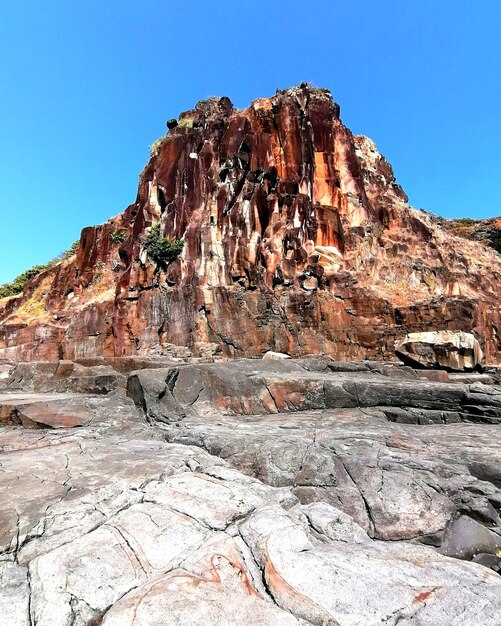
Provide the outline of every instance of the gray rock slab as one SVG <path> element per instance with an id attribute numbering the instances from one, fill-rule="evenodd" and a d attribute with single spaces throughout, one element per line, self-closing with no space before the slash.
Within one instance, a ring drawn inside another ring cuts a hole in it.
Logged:
<path id="1" fill-rule="evenodd" d="M 342 409 L 261 416 L 220 416 L 216 418 L 187 417 L 181 423 L 161 426 L 169 441 L 198 446 L 224 459 L 243 472 L 271 485 L 291 488 L 303 503 L 326 501 L 350 514 L 370 534 L 381 539 L 416 539 L 435 542 L 442 536 L 448 524 L 460 513 L 481 520 L 490 527 L 500 528 L 501 492 L 501 444 L 499 438 L 500 426 L 458 423 L 425 426 L 389 422 L 382 411 L 375 409 Z"/>
<path id="2" fill-rule="evenodd" d="M 451 420 L 501 422 L 501 391 L 499 387 L 476 382 L 471 384 L 433 382 L 417 377 L 411 369 L 367 364 L 359 364 L 350 372 L 325 359 L 311 359 L 272 361 L 239 360 L 234 362 L 192 365 L 135 371 L 130 374 L 127 383 L 127 393 L 152 421 L 177 422 L 188 416 L 249 415 L 341 408 L 395 407 L 407 412 L 409 420 L 425 423 L 440 420 L 446 423 Z M 416 410 L 422 413 L 421 417 L 415 415 Z"/>
<path id="3" fill-rule="evenodd" d="M 441 552 L 446 555 L 458 558 L 469 559 L 480 553 L 486 553 L 494 555 L 501 549 L 501 535 L 496 533 L 469 517 L 463 515 L 458 518 L 453 520 L 446 532 L 441 548 Z"/>
<path id="4" fill-rule="evenodd" d="M 327 358 L 316 359 L 175 366 L 131 374 L 128 399 L 117 389 L 98 395 L 75 393 L 47 394 L 21 392 L 2 394 L 1 407 L 44 407 L 49 418 L 44 429 L 11 425 L 0 426 L 0 623 L 31 626 L 141 626 L 167 624 L 245 625 L 260 624 L 307 624 L 375 626 L 381 624 L 461 625 L 498 624 L 501 611 L 501 578 L 498 574 L 501 498 L 500 424 L 481 420 L 497 408 L 499 388 L 483 384 L 435 383 L 416 380 L 408 370 L 366 363 L 347 371 Z M 61 361 L 56 369 L 41 365 L 37 375 L 68 379 L 73 364 Z M 61 413 L 78 410 L 90 417 L 75 427 L 59 422 Z M 465 409 L 464 399 L 483 412 L 478 421 Z"/>
<path id="5" fill-rule="evenodd" d="M 292 515 L 273 508 L 258 510 L 241 525 L 242 538 L 252 547 L 254 556 L 264 570 L 268 589 L 279 606 L 314 624 L 334 624 L 375 626 L 381 624 L 418 624 L 436 626 L 455 623 L 476 624 L 480 611 L 483 624 L 498 625 L 501 606 L 501 578 L 482 567 L 448 559 L 423 546 L 377 542 L 366 538 L 352 520 L 325 504 L 316 504 L 296 509 Z"/>

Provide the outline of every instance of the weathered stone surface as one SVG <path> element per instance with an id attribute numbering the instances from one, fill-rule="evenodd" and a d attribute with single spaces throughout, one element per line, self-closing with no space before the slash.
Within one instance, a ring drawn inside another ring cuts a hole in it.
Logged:
<path id="1" fill-rule="evenodd" d="M 10 626 L 26 626 L 29 622 L 29 601 L 30 595 L 29 582 L 27 578 L 26 568 L 22 567 L 11 561 L 2 561 L 0 564 L 0 613 L 4 622 Z"/>
<path id="2" fill-rule="evenodd" d="M 163 422 L 178 421 L 188 415 L 210 416 L 222 413 L 228 415 L 250 415 L 321 409 L 378 407 L 406 409 L 402 412 L 388 411 L 388 417 L 393 416 L 395 421 L 406 421 L 410 423 L 445 422 L 452 420 L 486 421 L 496 423 L 501 420 L 501 388 L 482 384 L 436 383 L 421 379 L 407 368 L 389 367 L 382 369 L 378 365 L 359 364 L 355 371 L 344 371 L 341 365 L 324 358 L 318 359 L 260 361 L 245 359 L 224 363 L 187 365 L 131 372 L 127 384 L 127 393 L 147 414 L 149 418 Z"/>
<path id="3" fill-rule="evenodd" d="M 138 417 L 132 402 L 121 395 L 97 396 L 68 393 L 0 393 L 0 424 L 21 425 L 27 428 L 71 428 L 79 426 L 96 425 L 120 425 Z"/>
<path id="4" fill-rule="evenodd" d="M 441 552 L 448 556 L 470 559 L 480 553 L 489 553 L 494 555 L 501 547 L 501 534 L 496 534 L 471 518 L 462 516 L 452 522 L 445 535 L 444 541 L 441 548 Z"/>
<path id="5" fill-rule="evenodd" d="M 169 123 L 168 133 L 157 146 L 140 177 L 137 199 L 122 214 L 99 226 L 83 229 L 77 254 L 30 281 L 23 294 L 0 302 L 0 356 L 19 360 L 89 359 L 97 356 L 170 355 L 173 359 L 214 358 L 218 350 L 225 356 L 261 356 L 268 350 L 299 356 L 311 353 L 326 353 L 341 359 L 391 359 L 394 355 L 394 340 L 408 333 L 437 330 L 476 332 L 489 363 L 500 363 L 501 312 L 499 301 L 501 281 L 501 256 L 480 243 L 457 238 L 424 212 L 412 210 L 388 163 L 368 137 L 354 136 L 339 119 L 340 110 L 328 91 L 301 84 L 237 111 L 227 98 L 210 98 L 182 115 L 182 124 Z M 181 255 L 170 264 L 157 266 L 148 257 L 143 243 L 152 226 L 160 225 L 160 235 L 185 241 Z M 113 236 L 120 231 L 122 243 Z"/>
<path id="6" fill-rule="evenodd" d="M 237 468 L 275 486 L 291 486 L 303 502 L 326 500 L 350 513 L 368 532 L 382 539 L 418 538 L 440 543 L 447 526 L 457 514 L 465 513 L 499 527 L 499 491 L 483 478 L 497 486 L 501 474 L 495 430 L 491 436 L 481 425 L 461 425 L 460 422 L 499 423 L 500 388 L 481 384 L 434 383 L 411 377 L 406 369 L 386 368 L 384 375 L 374 364 L 358 364 L 354 371 L 343 373 L 341 364 L 317 358 L 267 363 L 245 360 L 224 364 L 202 365 L 134 373 L 130 375 L 128 393 L 150 418 L 163 426 L 169 440 L 199 446 L 230 461 Z M 415 431 L 413 425 L 425 425 L 427 429 Z M 271 422 L 262 415 L 273 415 Z"/>
<path id="7" fill-rule="evenodd" d="M 494 571 L 501 575 L 501 558 L 497 552 L 496 555 L 485 553 L 478 553 L 473 557 L 472 561 L 488 567 Z"/>
<path id="8" fill-rule="evenodd" d="M 2 450 L 2 526 L 0 606 L 12 624 L 51 626 L 67 624 L 146 625 L 203 623 L 208 625 L 235 624 L 379 624 L 390 618 L 406 623 L 447 624 L 457 615 L 465 625 L 477 624 L 479 602 L 482 607 L 482 623 L 495 625 L 501 606 L 501 579 L 487 568 L 447 558 L 427 547 L 396 542 L 373 541 L 349 516 L 324 502 L 301 506 L 288 488 L 272 488 L 229 467 L 227 463 L 197 448 L 145 438 L 154 433 L 137 425 L 136 430 L 124 431 L 122 437 L 90 427 L 80 431 L 56 432 L 51 437 L 36 431 L 0 430 Z"/>
<path id="9" fill-rule="evenodd" d="M 188 417 L 177 425 L 163 427 L 169 440 L 190 445 L 197 445 L 230 462 L 234 467 L 271 485 L 291 487 L 302 502 L 325 501 L 345 510 L 370 534 L 381 539 L 416 539 L 440 545 L 447 525 L 460 513 L 484 520 L 488 527 L 501 528 L 499 514 L 501 495 L 498 485 L 501 477 L 500 446 L 497 436 L 499 427 L 458 423 L 420 426 L 388 422 L 383 412 L 375 409 L 341 409 L 328 411 L 290 414 L 266 418 L 259 416 L 242 418 L 237 416 L 206 418 Z"/>
<path id="10" fill-rule="evenodd" d="M 442 226 L 456 235 L 461 237 L 480 242 L 493 248 L 501 254 L 501 217 L 496 217 L 479 220 L 475 219 L 454 219 L 448 220 L 434 215 L 434 219 Z"/>
<path id="11" fill-rule="evenodd" d="M 451 380 L 449 376 L 448 372 L 441 370 L 418 370 L 417 373 L 420 378 L 425 378 L 431 381 L 436 382 L 450 382 Z M 488 384 L 493 381 L 489 380 Z M 469 382 L 468 380 L 464 382 Z"/>
<path id="12" fill-rule="evenodd" d="M 403 340 L 397 342 L 395 349 L 396 354 L 407 364 L 431 368 L 441 367 L 451 370 L 473 370 L 482 363 L 483 355 L 478 341 L 472 333 L 441 331 L 435 332 L 408 333 Z"/>
<path id="13" fill-rule="evenodd" d="M 298 626 L 306 623 L 268 601 L 264 601 L 252 587 L 244 572 L 243 558 L 235 562 L 233 554 L 226 556 L 223 550 L 219 550 L 211 559 L 197 565 L 198 574 L 187 572 L 183 569 L 173 571 L 154 582 L 141 586 L 123 597 L 109 611 L 102 622 L 103 626 L 121 626 L 134 623 L 140 626 L 163 626 L 167 623 L 182 626 L 194 625 L 194 619 L 201 624 L 224 626 L 233 626 L 237 623 L 248 626 L 260 626 L 264 624 L 271 624 L 279 626 Z"/>
<path id="14" fill-rule="evenodd" d="M 0 425 L 0 615 L 10 624 L 26 626 L 139 626 L 171 624 L 284 624 L 330 624 L 374 626 L 384 623 L 475 626 L 481 613 L 482 624 L 497 626 L 501 609 L 501 579 L 497 572 L 501 518 L 501 451 L 496 423 L 461 423 L 469 415 L 464 405 L 494 411 L 499 402 L 499 387 L 481 384 L 435 383 L 418 379 L 409 368 L 367 363 L 346 365 L 319 357 L 309 359 L 272 361 L 248 360 L 216 364 L 180 365 L 142 370 L 129 374 L 128 398 L 114 390 L 105 395 L 32 392 L 36 376 L 22 365 L 27 391 L 3 392 L 1 406 L 43 406 L 54 417 L 44 430 Z M 71 410 L 86 412 L 79 428 L 63 428 L 58 416 Z M 31 371 L 67 376 L 72 364 L 62 363 L 53 370 L 42 364 Z M 430 418 L 430 422 L 390 420 L 390 411 Z M 455 405 L 458 419 L 441 419 Z M 328 409 L 328 403 L 347 406 Z M 257 406 L 262 414 L 248 412 Z"/>
<path id="15" fill-rule="evenodd" d="M 0 394 L 0 423 L 22 425 L 29 428 L 38 427 L 69 428 L 90 423 L 94 416 L 87 409 L 85 405 L 85 398 L 74 397 L 67 395 L 62 397 L 56 393 L 52 396 L 28 394 Z"/>
<path id="16" fill-rule="evenodd" d="M 26 390 L 38 392 L 65 392 L 103 394 L 126 387 L 126 377 L 108 365 L 85 366 L 69 361 L 58 361 L 34 362 L 23 362 L 10 365 L 4 376 L 0 381 L 0 390 Z"/>
<path id="17" fill-rule="evenodd" d="M 486 577 L 484 568 L 472 569 L 471 565 L 462 564 L 456 569 L 456 564 L 421 546 L 384 544 L 368 540 L 359 527 L 336 510 L 324 504 L 298 508 L 291 517 L 275 508 L 257 511 L 242 525 L 242 535 L 253 548 L 253 553 L 263 569 L 269 590 L 279 606 L 295 613 L 314 624 L 359 624 L 374 625 L 388 623 L 450 624 L 456 615 L 465 624 L 473 624 L 478 618 L 478 585 L 482 585 L 487 603 L 486 611 L 481 617 L 489 624 L 496 625 L 501 580 L 494 574 Z M 471 577 L 467 583 L 464 576 L 467 571 Z M 493 586 L 484 588 L 486 581 Z"/>
<path id="18" fill-rule="evenodd" d="M 263 360 L 278 360 L 291 359 L 290 355 L 283 353 L 268 351 L 262 356 Z"/>
<path id="19" fill-rule="evenodd" d="M 475 626 L 481 606 L 482 624 L 497 626 L 501 609 L 501 579 L 498 573 L 501 542 L 501 500 L 500 387 L 479 382 L 435 382 L 419 378 L 411 368 L 370 362 L 345 364 L 323 357 L 266 361 L 245 359 L 226 363 L 172 364 L 130 372 L 126 391 L 111 384 L 100 394 L 33 391 L 74 379 L 71 388 L 87 388 L 77 380 L 98 376 L 109 363 L 75 365 L 68 362 L 10 365 L 3 385 L 15 384 L 19 389 L 0 393 L 0 462 L 0 614 L 12 624 L 27 626 L 82 625 L 221 624 L 354 624 L 374 626 L 384 623 Z M 125 371 L 132 365 L 116 363 L 110 372 Z"/>

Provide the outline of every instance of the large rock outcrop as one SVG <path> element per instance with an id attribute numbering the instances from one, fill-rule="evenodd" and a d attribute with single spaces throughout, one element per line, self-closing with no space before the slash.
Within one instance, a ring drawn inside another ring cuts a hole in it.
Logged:
<path id="1" fill-rule="evenodd" d="M 459 218 L 446 220 L 437 216 L 432 216 L 432 218 L 447 230 L 458 236 L 475 241 L 479 241 L 501 253 L 501 218 L 499 217 L 478 220 L 470 218 Z"/>
<path id="2" fill-rule="evenodd" d="M 427 214 L 410 208 L 389 164 L 367 137 L 355 136 L 340 121 L 339 108 L 328 91 L 302 85 L 253 102 L 246 110 L 235 110 L 228 98 L 213 98 L 182 114 L 179 123 L 170 122 L 168 134 L 158 142 L 140 178 L 137 199 L 123 214 L 100 226 L 84 229 L 77 255 L 31 280 L 23 294 L 0 302 L 0 356 L 19 360 L 162 354 L 174 345 L 188 347 L 193 354 L 206 356 L 219 349 L 226 356 L 259 355 L 270 349 L 295 356 L 315 352 L 329 353 L 343 359 L 392 358 L 394 341 L 407 333 L 443 329 L 476 333 L 489 364 L 500 361 L 501 316 L 499 298 L 501 283 L 501 256 L 482 244 L 454 237 Z M 181 255 L 163 267 L 148 258 L 144 244 L 148 232 L 158 224 L 162 236 L 185 241 Z"/>

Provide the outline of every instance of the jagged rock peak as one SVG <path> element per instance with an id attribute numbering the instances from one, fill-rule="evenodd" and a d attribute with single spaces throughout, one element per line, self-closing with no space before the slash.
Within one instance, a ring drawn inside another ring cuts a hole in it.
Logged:
<path id="1" fill-rule="evenodd" d="M 248 109 L 260 109 L 264 103 L 271 103 L 272 108 L 277 107 L 285 100 L 290 100 L 296 103 L 303 111 L 307 111 L 310 101 L 329 105 L 326 111 L 331 113 L 333 119 L 339 119 L 340 108 L 338 104 L 333 101 L 331 92 L 327 89 L 316 87 L 308 83 L 304 82 L 299 85 L 283 90 L 277 89 L 275 95 L 270 98 L 260 98 L 255 100 L 249 105 Z M 179 127 L 186 128 L 202 129 L 210 121 L 221 120 L 227 118 L 234 113 L 239 113 L 242 109 L 236 109 L 228 96 L 214 96 L 199 101 L 194 108 L 180 113 L 178 123 L 170 125 L 171 120 L 167 123 L 169 130 Z"/>
<path id="2" fill-rule="evenodd" d="M 334 118 L 339 118 L 340 110 L 340 106 L 333 99 L 331 91 L 325 88 L 317 87 L 308 82 L 303 82 L 300 84 L 284 90 L 277 89 L 275 99 L 278 99 L 282 97 L 291 98 L 300 104 L 303 108 L 307 108 L 308 104 L 312 101 L 327 103 L 333 106 L 331 109 Z"/>
<path id="3" fill-rule="evenodd" d="M 182 120 L 202 123 L 212 119 L 223 118 L 227 117 L 235 110 L 233 104 L 229 98 L 225 96 L 220 97 L 212 97 L 199 101 L 194 108 L 183 112 L 179 116 L 179 120 L 182 121 Z"/>

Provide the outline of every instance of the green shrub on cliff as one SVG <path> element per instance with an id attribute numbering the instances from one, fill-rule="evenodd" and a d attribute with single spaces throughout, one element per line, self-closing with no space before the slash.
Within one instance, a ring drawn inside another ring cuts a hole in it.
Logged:
<path id="1" fill-rule="evenodd" d="M 158 138 L 150 147 L 150 156 L 151 156 L 157 152 L 160 146 L 167 136 L 167 134 L 164 134 L 164 135 Z"/>
<path id="2" fill-rule="evenodd" d="M 459 225 L 470 226 L 474 225 L 480 220 L 477 220 L 473 218 L 465 217 L 461 217 L 463 218 L 455 218 L 450 221 L 452 222 Z"/>
<path id="3" fill-rule="evenodd" d="M 77 253 L 79 247 L 80 241 L 81 240 L 75 240 L 67 250 L 63 252 L 59 255 L 58 259 L 62 260 L 66 260 L 70 258 Z M 57 260 L 56 260 L 49 262 L 53 264 L 57 261 Z"/>
<path id="4" fill-rule="evenodd" d="M 158 264 L 168 264 L 174 260 L 182 251 L 184 243 L 183 240 L 179 239 L 170 240 L 160 235 L 160 226 L 159 224 L 151 228 L 144 243 L 144 247 L 150 259 Z"/>
<path id="5" fill-rule="evenodd" d="M 192 128 L 194 124 L 194 120 L 190 118 L 185 117 L 185 118 L 180 119 L 178 125 L 179 128 Z"/>
<path id="6" fill-rule="evenodd" d="M 77 251 L 80 243 L 79 240 L 73 242 L 70 247 L 56 258 L 44 264 L 36 265 L 26 270 L 15 278 L 11 282 L 0 285 L 0 298 L 12 296 L 21 293 L 29 280 L 40 274 L 44 271 L 52 267 L 62 260 L 66 260 L 72 257 Z"/>
<path id="7" fill-rule="evenodd" d="M 114 244 L 120 244 L 124 243 L 127 238 L 127 232 L 124 230 L 117 230 L 119 231 L 112 232 L 109 237 L 111 243 Z"/>
<path id="8" fill-rule="evenodd" d="M 30 279 L 38 275 L 45 270 L 48 269 L 54 265 L 54 261 L 50 261 L 49 263 L 42 265 L 36 265 L 17 276 L 14 280 L 9 283 L 5 283 L 0 286 L 0 298 L 16 295 L 22 292 L 25 286 Z"/>

